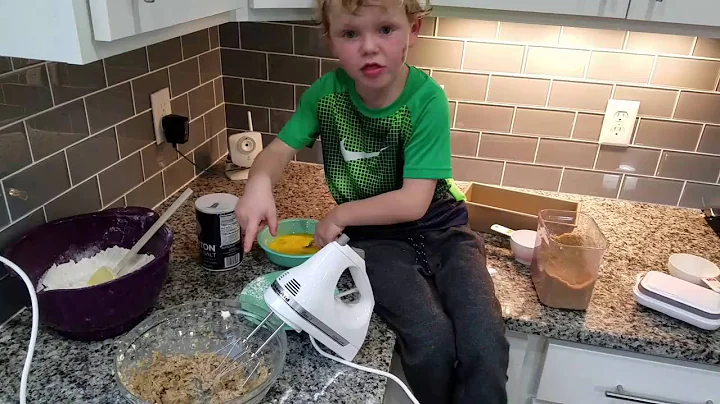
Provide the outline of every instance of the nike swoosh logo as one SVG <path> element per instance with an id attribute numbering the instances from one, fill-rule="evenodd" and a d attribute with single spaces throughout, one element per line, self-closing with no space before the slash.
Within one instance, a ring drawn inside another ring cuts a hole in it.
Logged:
<path id="1" fill-rule="evenodd" d="M 342 139 L 340 143 L 340 147 L 343 158 L 346 162 L 355 161 L 370 158 L 376 157 L 383 151 L 389 147 L 385 147 L 380 150 L 376 152 L 358 152 L 348 151 L 345 147 L 345 139 Z"/>

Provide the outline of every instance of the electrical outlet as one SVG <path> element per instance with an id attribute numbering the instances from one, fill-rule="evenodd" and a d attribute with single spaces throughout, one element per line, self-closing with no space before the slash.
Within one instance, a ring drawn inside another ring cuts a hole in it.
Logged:
<path id="1" fill-rule="evenodd" d="M 165 88 L 151 94 L 151 102 L 153 119 L 156 142 L 158 145 L 167 141 L 163 132 L 161 123 L 162 117 L 172 114 L 171 108 L 170 93 L 169 88 Z"/>
<path id="2" fill-rule="evenodd" d="M 639 101 L 623 100 L 610 99 L 608 102 L 601 130 L 599 142 L 603 144 L 626 146 L 630 144 L 640 103 Z"/>

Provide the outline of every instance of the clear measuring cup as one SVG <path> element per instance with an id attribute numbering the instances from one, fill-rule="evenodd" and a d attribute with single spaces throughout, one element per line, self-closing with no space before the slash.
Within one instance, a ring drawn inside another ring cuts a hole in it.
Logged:
<path id="1" fill-rule="evenodd" d="M 589 305 L 602 260 L 608 244 L 607 240 L 593 219 L 586 214 L 574 211 L 548 210 L 539 211 L 537 235 L 531 268 L 531 276 L 540 301 L 547 306 L 555 308 L 585 310 Z"/>

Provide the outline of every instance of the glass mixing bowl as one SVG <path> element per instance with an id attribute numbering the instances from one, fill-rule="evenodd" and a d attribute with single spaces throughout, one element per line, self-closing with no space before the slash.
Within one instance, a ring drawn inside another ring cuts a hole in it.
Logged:
<path id="1" fill-rule="evenodd" d="M 214 353 L 234 341 L 243 339 L 251 333 L 262 320 L 255 315 L 242 310 L 239 302 L 232 300 L 212 300 L 179 305 L 153 314 L 121 338 L 115 359 L 115 378 L 122 396 L 132 403 L 148 403 L 131 392 L 129 387 L 133 372 L 146 367 L 152 360 L 155 352 L 166 355 L 179 354 L 193 355 L 195 354 Z M 267 371 L 267 378 L 256 386 L 243 394 L 228 401 L 212 401 L 236 404 L 255 404 L 261 401 L 282 372 L 287 351 L 287 341 L 285 333 L 281 331 L 269 340 L 258 356 L 262 361 L 262 365 Z M 252 353 L 264 343 L 275 331 L 274 325 L 267 322 L 247 343 Z M 258 381 L 250 378 L 249 386 Z M 224 358 L 227 350 L 223 350 L 220 355 Z M 247 369 L 251 370 L 255 363 L 251 363 Z"/>

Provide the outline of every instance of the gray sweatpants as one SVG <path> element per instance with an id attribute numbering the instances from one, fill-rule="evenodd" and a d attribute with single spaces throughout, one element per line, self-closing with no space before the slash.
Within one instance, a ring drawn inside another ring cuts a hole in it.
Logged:
<path id="1" fill-rule="evenodd" d="M 500 305 L 494 293 L 493 282 L 486 268 L 486 253 L 483 239 L 466 227 L 427 232 L 421 236 L 407 239 L 351 241 L 351 245 L 365 250 L 367 270 L 376 302 L 375 311 L 397 334 L 399 355 L 409 386 L 421 404 L 494 404 L 507 402 L 506 388 L 509 346 L 504 334 L 505 329 Z"/>

